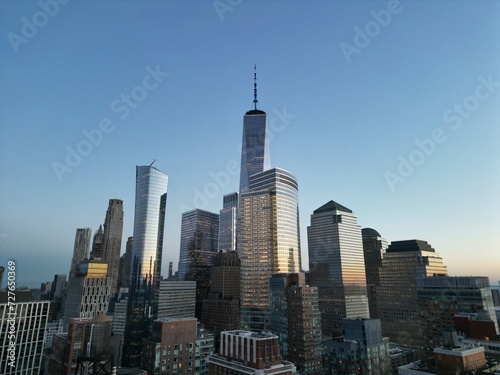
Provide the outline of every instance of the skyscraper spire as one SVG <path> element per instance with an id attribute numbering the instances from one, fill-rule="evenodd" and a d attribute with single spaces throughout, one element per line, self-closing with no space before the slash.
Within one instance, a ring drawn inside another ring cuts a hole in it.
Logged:
<path id="1" fill-rule="evenodd" d="M 258 104 L 257 95 L 257 83 L 256 68 L 256 64 L 254 64 L 254 101 L 253 99 L 254 106 L 254 110 L 258 109 L 257 108 L 257 102 Z"/>

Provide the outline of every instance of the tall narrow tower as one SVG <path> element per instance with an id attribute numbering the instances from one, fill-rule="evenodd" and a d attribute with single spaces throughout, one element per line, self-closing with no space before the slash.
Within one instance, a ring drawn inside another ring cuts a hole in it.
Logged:
<path id="1" fill-rule="evenodd" d="M 265 170 L 270 169 L 270 164 L 269 141 L 266 126 L 266 113 L 258 109 L 256 72 L 256 68 L 254 65 L 254 93 L 253 108 L 244 114 L 241 161 L 240 182 L 240 187 L 239 192 L 240 196 L 249 189 L 249 177 L 254 174 Z"/>
<path id="2" fill-rule="evenodd" d="M 91 234 L 91 228 L 77 228 L 76 231 L 74 245 L 73 255 L 70 268 L 69 279 L 76 277 L 78 270 L 78 264 L 85 259 L 89 257 L 90 242 Z"/>
<path id="3" fill-rule="evenodd" d="M 160 279 L 164 226 L 168 180 L 168 176 L 150 164 L 149 166 L 137 166 L 136 171 L 136 189 L 133 246 L 132 253 L 131 276 L 129 295 L 129 303 L 127 311 L 127 324 L 125 332 L 125 339 L 123 356 L 124 364 L 130 367 L 138 367 L 141 361 L 142 343 L 143 338 L 148 336 L 151 321 L 157 315 L 157 302 Z"/>
<path id="4" fill-rule="evenodd" d="M 357 223 L 357 219 L 351 210 L 333 201 L 330 201 L 319 208 L 315 210 L 311 216 L 311 225 L 307 228 L 308 240 L 310 275 L 310 285 L 318 287 L 319 301 L 322 316 L 323 334 L 329 336 L 335 331 L 340 332 L 342 318 L 369 318 L 369 311 L 361 229 Z"/>
<path id="5" fill-rule="evenodd" d="M 108 264 L 108 274 L 110 278 L 110 291 L 111 296 L 118 292 L 118 282 L 120 263 L 120 255 L 123 226 L 123 201 L 119 199 L 110 199 L 109 204 L 104 223 L 104 259 Z"/>

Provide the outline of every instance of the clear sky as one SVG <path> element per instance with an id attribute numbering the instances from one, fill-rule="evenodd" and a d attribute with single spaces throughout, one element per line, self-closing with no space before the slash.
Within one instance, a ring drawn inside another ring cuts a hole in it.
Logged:
<path id="1" fill-rule="evenodd" d="M 169 260 L 178 263 L 181 213 L 195 207 L 217 212 L 222 208 L 222 195 L 238 190 L 239 176 L 233 165 L 239 164 L 243 117 L 253 101 L 253 65 L 257 63 L 259 103 L 271 126 L 271 164 L 291 171 L 298 178 L 303 267 L 308 270 L 306 230 L 313 210 L 332 199 L 355 211 L 360 227 L 372 227 L 388 240 L 425 239 L 442 255 L 451 275 L 487 275 L 495 285 L 500 278 L 499 131 L 500 73 L 500 3 L 496 1 L 270 1 L 260 0 L 180 1 L 104 1 L 56 0 L 27 1 L 9 0 L 0 2 L 0 264 L 16 259 L 18 284 L 38 286 L 58 273 L 68 273 L 76 227 L 91 227 L 94 233 L 104 220 L 109 198 L 124 199 L 125 219 L 122 253 L 128 236 L 133 236 L 135 166 L 151 163 L 169 175 L 166 227 L 162 274 L 166 275 Z"/>

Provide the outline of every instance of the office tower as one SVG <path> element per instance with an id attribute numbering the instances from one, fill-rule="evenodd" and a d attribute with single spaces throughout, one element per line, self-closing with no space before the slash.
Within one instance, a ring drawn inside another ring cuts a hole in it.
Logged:
<path id="1" fill-rule="evenodd" d="M 313 374 L 320 373 L 322 368 L 321 317 L 318 299 L 318 291 L 316 287 L 311 287 L 305 284 L 305 273 L 294 273 L 292 274 L 276 274 L 272 276 L 270 281 L 271 289 L 271 305 L 272 309 L 271 320 L 272 332 L 278 336 L 283 357 L 297 365 L 297 370 L 301 373 Z"/>
<path id="2" fill-rule="evenodd" d="M 32 301 L 32 292 L 28 292 L 16 291 L 14 305 L 12 305 L 12 295 L 9 299 L 9 292 L 0 292 L 0 331 L 2 338 L 0 341 L 0 374 L 36 375 L 40 373 L 41 367 L 44 339 L 44 334 L 48 320 L 49 309 L 50 301 Z M 13 350 L 14 356 L 11 355 Z"/>
<path id="3" fill-rule="evenodd" d="M 383 256 L 388 246 L 387 241 L 375 230 L 371 228 L 362 228 L 362 235 L 364 258 L 367 287 L 369 306 L 369 313 L 371 318 L 378 318 L 376 288 L 380 286 L 380 276 L 379 274 Z"/>
<path id="4" fill-rule="evenodd" d="M 126 245 L 126 249 L 125 253 L 121 256 L 120 260 L 119 287 L 130 287 L 130 275 L 132 255 L 133 241 L 133 237 L 128 237 Z"/>
<path id="5" fill-rule="evenodd" d="M 213 259 L 217 253 L 218 245 L 219 215 L 214 213 L 199 209 L 195 209 L 182 214 L 180 249 L 179 272 L 179 280 L 185 280 L 196 281 L 196 318 L 201 318 L 202 301 L 207 298 L 210 290 L 210 275 Z"/>
<path id="6" fill-rule="evenodd" d="M 108 275 L 108 267 L 107 263 L 95 260 L 90 260 L 86 259 L 79 264 L 76 276 L 71 279 L 68 284 L 68 292 L 64 319 L 66 328 L 70 318 L 91 318 L 99 314 L 106 314 L 108 310 L 110 297 L 110 279 Z"/>
<path id="7" fill-rule="evenodd" d="M 203 300 L 202 316 L 200 320 L 204 327 L 214 333 L 217 347 L 221 331 L 238 329 L 240 322 L 240 278 L 241 262 L 239 258 L 238 253 L 234 251 L 226 252 L 221 251 L 216 256 L 212 267 L 211 276 L 211 290 L 208 299 Z"/>
<path id="8" fill-rule="evenodd" d="M 90 259 L 92 259 L 101 260 L 103 256 L 104 246 L 104 232 L 102 226 L 100 224 L 99 228 L 94 235 L 92 245 L 92 249 L 90 253 Z"/>
<path id="9" fill-rule="evenodd" d="M 246 330 L 260 331 L 270 329 L 270 289 L 269 280 L 274 273 L 293 273 L 300 272 L 301 262 L 299 224 L 298 195 L 298 186 L 295 177 L 289 172 L 278 167 L 249 176 L 249 190 L 240 196 L 240 209 L 239 253 L 241 261 L 241 327 Z"/>
<path id="10" fill-rule="evenodd" d="M 120 288 L 116 298 L 112 299 L 110 302 L 107 315 L 112 318 L 112 331 L 114 336 L 118 335 L 123 337 L 125 333 L 126 318 L 127 314 L 128 298 L 128 288 Z"/>
<path id="11" fill-rule="evenodd" d="M 325 364 L 330 373 L 339 374 L 374 375 L 384 375 L 392 373 L 389 357 L 389 343 L 388 339 L 382 337 L 382 333 L 381 324 L 379 319 L 346 319 L 341 320 L 342 328 L 342 336 L 328 340 L 325 344 Z"/>
<path id="12" fill-rule="evenodd" d="M 218 242 L 218 250 L 225 252 L 236 251 L 236 240 L 237 218 L 238 196 L 237 192 L 229 194 L 223 196 L 223 208 L 220 212 Z"/>
<path id="13" fill-rule="evenodd" d="M 66 285 L 66 275 L 64 274 L 58 274 L 54 275 L 54 280 L 51 287 L 50 299 L 60 298 L 62 297 L 63 289 L 65 289 Z M 75 268 L 76 272 L 77 268 Z"/>
<path id="14" fill-rule="evenodd" d="M 143 338 L 149 336 L 149 328 L 151 321 L 157 314 L 157 307 L 161 267 L 164 228 L 168 180 L 168 176 L 153 166 L 136 166 L 136 189 L 134 227 L 131 274 L 131 280 L 129 290 L 129 305 L 127 311 L 127 323 L 125 334 L 123 357 L 124 366 L 131 367 L 140 367 Z"/>
<path id="15" fill-rule="evenodd" d="M 498 334 L 498 326 L 495 314 L 495 310 L 490 290 L 490 285 L 488 277 L 472 276 L 449 277 L 445 276 L 438 276 L 434 277 L 418 277 L 416 281 L 418 303 L 420 308 L 421 320 L 421 326 L 423 327 L 422 344 L 428 351 L 432 351 L 436 347 L 443 345 L 443 332 L 447 329 L 454 327 L 454 314 L 475 314 L 479 312 L 483 312 L 487 315 L 487 319 L 491 320 Z"/>
<path id="16" fill-rule="evenodd" d="M 71 262 L 69 275 L 69 279 L 76 276 L 77 271 L 77 267 L 80 262 L 89 257 L 89 253 L 91 232 L 91 228 L 77 228 L 75 237 L 73 255 Z"/>
<path id="17" fill-rule="evenodd" d="M 103 258 L 106 263 L 108 263 L 108 274 L 110 278 L 110 290 L 112 296 L 118 292 L 118 283 L 119 273 L 121 244 L 123 227 L 123 201 L 119 199 L 110 199 L 104 223 L 103 242 Z"/>
<path id="18" fill-rule="evenodd" d="M 271 168 L 269 146 L 269 142 L 266 125 L 266 114 L 264 111 L 257 109 L 258 102 L 257 97 L 256 70 L 254 66 L 254 93 L 253 108 L 245 113 L 243 124 L 242 150 L 241 157 L 240 184 L 239 194 L 241 200 L 241 194 L 249 190 L 250 178 L 253 174 L 258 173 Z"/>
<path id="19" fill-rule="evenodd" d="M 205 362 L 207 357 L 213 353 L 213 335 L 206 333 L 197 327 L 197 320 L 193 318 L 187 318 L 183 319 L 177 319 L 155 320 L 153 323 L 153 329 L 151 339 L 145 340 L 143 358 L 144 368 L 151 374 L 163 374 L 167 375 L 180 374 L 193 374 L 208 375 L 207 366 Z"/>
<path id="20" fill-rule="evenodd" d="M 50 374 L 66 375 L 87 373 L 92 374 L 98 373 L 98 369 L 104 373 L 110 374 L 112 366 L 111 357 L 111 351 L 112 319 L 102 314 L 99 314 L 92 318 L 86 318 L 70 319 L 67 333 L 58 334 L 54 335 L 52 345 L 52 351 L 49 364 Z M 89 372 L 84 372 L 82 366 L 87 366 Z"/>
<path id="21" fill-rule="evenodd" d="M 234 331 L 226 331 L 221 333 L 219 353 L 208 357 L 208 363 L 209 373 L 215 375 L 229 374 L 238 375 L 258 374 L 291 375 L 297 373 L 295 365 L 290 362 L 282 360 L 280 352 L 278 336 L 268 332 L 256 333 L 249 331 L 236 330 Z"/>
<path id="22" fill-rule="evenodd" d="M 405 346 L 414 348 L 418 350 L 422 349 L 421 342 L 422 328 L 419 315 L 419 309 L 417 291 L 417 277 L 425 277 L 437 275 L 447 275 L 447 269 L 440 256 L 427 242 L 418 240 L 408 240 L 404 241 L 394 241 L 389 245 L 382 261 L 382 266 L 380 270 L 380 286 L 377 290 L 379 319 L 381 320 L 384 335 L 388 335 L 393 342 Z"/>
<path id="23" fill-rule="evenodd" d="M 158 319 L 195 318 L 196 287 L 196 281 L 160 280 L 158 310 Z"/>
<path id="24" fill-rule="evenodd" d="M 351 210 L 331 200 L 313 212 L 310 225 L 307 229 L 308 237 L 310 276 L 310 284 L 318 287 L 319 301 L 322 318 L 322 334 L 327 336 L 340 331 L 340 325 L 343 318 L 369 318 L 369 311 L 361 229 L 357 223 L 357 219 Z"/>

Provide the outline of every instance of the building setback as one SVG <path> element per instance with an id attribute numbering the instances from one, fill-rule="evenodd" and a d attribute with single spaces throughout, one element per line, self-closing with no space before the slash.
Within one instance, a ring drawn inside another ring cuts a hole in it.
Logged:
<path id="1" fill-rule="evenodd" d="M 235 331 L 226 331 L 221 333 L 220 347 L 218 355 L 211 355 L 208 359 L 209 374 L 213 375 L 234 374 L 232 375 L 255 374 L 260 374 L 291 375 L 297 373 L 294 364 L 281 359 L 278 337 L 270 333 L 257 333 L 246 331 L 237 330 Z"/>

